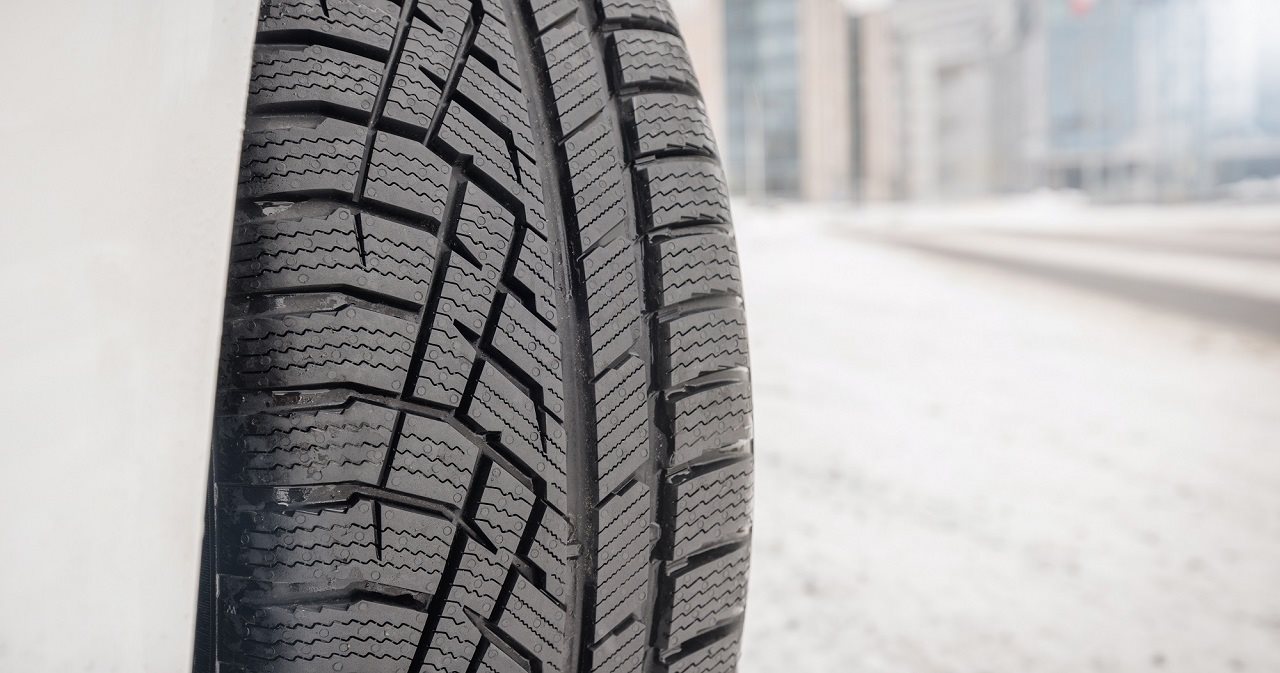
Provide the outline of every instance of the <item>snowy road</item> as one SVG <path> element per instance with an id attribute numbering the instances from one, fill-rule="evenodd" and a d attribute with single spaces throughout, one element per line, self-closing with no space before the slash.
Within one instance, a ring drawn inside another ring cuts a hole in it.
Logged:
<path id="1" fill-rule="evenodd" d="M 1249 229 L 1230 236 L 1187 230 L 1019 235 L 966 229 L 891 231 L 839 223 L 834 216 L 739 209 L 737 223 L 750 320 L 757 437 L 756 526 L 743 672 L 1014 673 L 1280 671 L 1280 258 L 1275 230 Z"/>

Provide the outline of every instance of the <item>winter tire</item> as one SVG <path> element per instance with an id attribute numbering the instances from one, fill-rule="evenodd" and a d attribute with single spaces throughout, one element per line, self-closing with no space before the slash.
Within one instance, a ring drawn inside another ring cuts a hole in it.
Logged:
<path id="1" fill-rule="evenodd" d="M 263 0 L 258 27 L 242 156 L 220 375 L 195 670 L 228 673 L 512 673 L 719 672 L 736 668 L 746 587 L 752 470 L 750 381 L 738 266 L 724 182 L 693 71 L 665 0 Z"/>

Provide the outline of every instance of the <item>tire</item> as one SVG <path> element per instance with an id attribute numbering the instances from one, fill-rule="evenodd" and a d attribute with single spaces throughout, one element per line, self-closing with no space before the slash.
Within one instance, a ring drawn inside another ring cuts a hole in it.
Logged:
<path id="1" fill-rule="evenodd" d="M 211 502 L 195 668 L 228 672 L 713 672 L 736 668 L 748 565 L 752 467 L 750 382 L 738 267 L 723 179 L 692 70 L 665 0 L 373 0 L 265 0 L 259 21 L 238 192 L 213 451 Z"/>

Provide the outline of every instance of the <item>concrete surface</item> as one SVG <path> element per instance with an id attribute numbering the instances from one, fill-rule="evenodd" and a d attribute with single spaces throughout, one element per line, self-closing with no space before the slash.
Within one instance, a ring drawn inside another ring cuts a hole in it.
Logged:
<path id="1" fill-rule="evenodd" d="M 4 436 L 0 472 L 7 482 L 0 495 L 0 672 L 101 671 L 175 673 L 189 669 L 214 380 L 248 68 L 257 1 L 215 0 L 96 2 L 8 2 L 0 29 L 0 146 L 0 199 L 4 204 L 0 253 L 0 381 Z"/>
<path id="2" fill-rule="evenodd" d="M 1231 210 L 1082 213 L 1076 224 L 975 214 L 932 221 L 919 210 L 887 218 L 873 214 L 740 208 L 736 211 L 750 330 L 757 430 L 756 527 L 742 672 L 855 671 L 863 673 L 1053 673 L 1163 671 L 1280 671 L 1280 335 L 1280 331 L 1216 318 L 1214 307 L 1196 306 L 1239 291 L 1273 309 L 1280 300 L 1280 254 L 1266 254 L 1280 239 L 1280 214 L 1237 218 Z M 1150 284 L 1221 291 L 1154 304 L 1126 289 Z M 1223 255 L 1235 238 L 1223 228 L 1248 220 L 1253 256 Z M 1191 238 L 1200 242 L 1175 256 L 1168 246 Z"/>

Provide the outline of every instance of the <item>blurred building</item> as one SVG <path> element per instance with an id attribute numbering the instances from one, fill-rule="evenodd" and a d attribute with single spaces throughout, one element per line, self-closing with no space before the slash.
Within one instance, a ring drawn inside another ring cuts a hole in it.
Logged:
<path id="1" fill-rule="evenodd" d="M 1097 197 L 1116 200 L 1186 198 L 1202 194 L 1210 184 L 1204 161 L 1206 91 L 1205 70 L 1205 4 L 1199 0 L 1145 0 L 1138 2 L 1055 3 L 1045 16 L 1047 67 L 1048 152 L 1044 162 L 1048 186 L 1083 190 Z"/>
<path id="2" fill-rule="evenodd" d="M 1032 158 L 1040 151 L 1036 140 L 1040 105 L 1040 43 L 1034 27 L 1036 16 L 1033 5 L 1015 0 L 901 0 L 879 13 L 865 14 L 858 22 L 860 78 L 861 195 L 869 199 L 930 199 L 967 197 L 1028 188 L 1036 181 Z"/>
<path id="3" fill-rule="evenodd" d="M 764 197 L 799 198 L 810 200 L 848 199 L 853 196 L 855 152 L 853 146 L 855 108 L 852 93 L 856 83 L 851 40 L 852 20 L 843 0 L 675 0 L 674 5 L 696 66 L 724 158 L 732 190 Z"/>
<path id="4" fill-rule="evenodd" d="M 1280 20 L 1280 3 L 1275 0 L 873 0 L 748 0 L 674 0 L 702 82 L 733 190 L 762 196 L 806 199 L 919 200 L 968 198 L 1046 188 L 1078 190 L 1104 200 L 1181 200 L 1219 196 L 1240 183 L 1280 177 L 1280 43 L 1268 33 Z"/>
<path id="5" fill-rule="evenodd" d="M 1280 43 L 1274 36 L 1275 26 L 1280 25 L 1280 4 L 1272 0 L 1212 0 L 1205 23 L 1207 105 L 1207 157 L 1210 180 L 1216 186 L 1230 185 L 1250 180 L 1280 177 Z"/>
<path id="6" fill-rule="evenodd" d="M 1128 201 L 1179 200 L 1214 197 L 1241 180 L 1280 176 L 1280 108 L 1271 108 L 1268 99 L 1276 93 L 1280 60 L 1268 33 L 1280 17 L 1280 7 L 1272 0 L 1079 0 L 1051 5 L 1045 19 L 1047 50 L 1048 152 L 1044 159 L 1047 186 L 1082 190 L 1097 198 Z"/>

